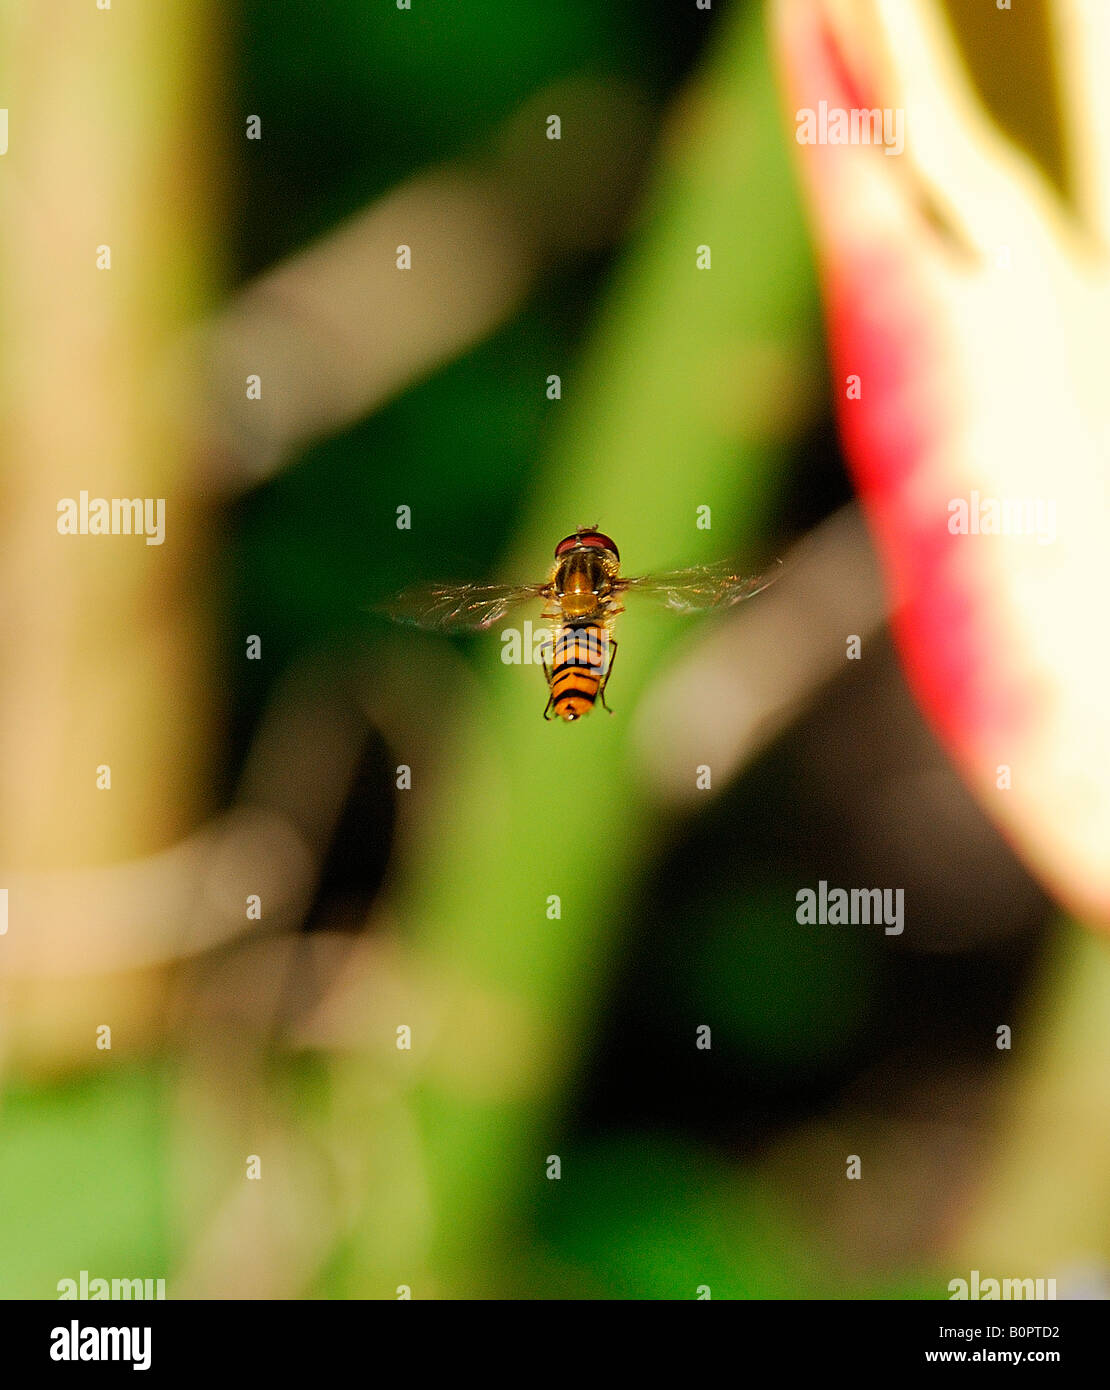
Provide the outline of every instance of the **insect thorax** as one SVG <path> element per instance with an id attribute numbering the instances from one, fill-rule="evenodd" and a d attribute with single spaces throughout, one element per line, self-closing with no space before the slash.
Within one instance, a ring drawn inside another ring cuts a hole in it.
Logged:
<path id="1" fill-rule="evenodd" d="M 553 585 L 564 619 L 569 622 L 585 620 L 601 616 L 604 609 L 604 601 L 611 590 L 616 567 L 597 551 L 579 550 L 570 553 L 559 562 L 553 578 Z"/>

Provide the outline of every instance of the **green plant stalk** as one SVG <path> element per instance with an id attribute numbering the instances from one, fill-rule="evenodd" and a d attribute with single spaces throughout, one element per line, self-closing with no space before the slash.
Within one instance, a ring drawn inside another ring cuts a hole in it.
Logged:
<path id="1" fill-rule="evenodd" d="M 1110 1253 L 1110 1200 L 1107 1187 L 1110 1158 L 1110 947 L 1099 933 L 1065 921 L 1027 1016 L 1013 1021 L 1012 1049 L 1003 1055 L 1012 1060 L 1016 1075 L 1001 1103 L 995 1148 L 984 1164 L 966 1221 L 961 1226 L 953 1276 L 968 1277 L 966 1268 L 979 1268 L 985 1277 L 1056 1277 L 1096 1264 L 1104 1269 Z"/>
<path id="2" fill-rule="evenodd" d="M 519 1204 L 544 1190 L 547 1155 L 560 1152 L 558 1098 L 590 1032 L 614 944 L 657 828 L 652 807 L 640 792 L 629 732 L 637 698 L 682 631 L 674 616 L 628 613 L 619 623 L 620 656 L 611 689 L 614 718 L 599 710 L 572 727 L 542 721 L 545 692 L 538 668 L 503 665 L 493 635 L 475 650 L 481 696 L 461 712 L 462 730 L 432 810 L 410 850 L 389 906 L 411 955 L 435 1023 L 414 1036 L 412 1104 L 423 1140 L 419 1175 L 408 1145 L 392 1154 L 383 1111 L 366 1100 L 381 1078 L 372 1052 L 338 1065 L 337 1120 L 352 1106 L 371 1131 L 373 1185 L 353 1236 L 361 1293 L 391 1297 L 395 1284 L 410 1283 L 414 1296 L 472 1296 L 494 1291 Z M 817 299 L 805 234 L 789 168 L 760 14 L 747 12 L 728 17 L 707 67 L 684 101 L 664 142 L 655 187 L 589 348 L 564 387 L 565 428 L 538 487 L 505 573 L 520 579 L 543 574 L 556 541 L 577 525 L 598 522 L 617 538 L 628 572 L 729 556 L 755 556 L 783 473 L 784 453 L 778 442 L 755 442 L 748 371 L 765 372 L 767 361 L 804 361 L 817 335 Z M 806 397 L 813 389 L 787 372 L 778 380 L 781 435 L 794 427 L 794 390 Z M 393 1048 L 393 1024 L 381 1023 L 372 1047 Z M 695 508 L 713 507 L 713 530 L 695 529 Z M 696 268 L 698 247 L 710 246 L 711 269 Z M 561 917 L 547 917 L 549 894 L 561 898 Z M 573 1182 L 573 1158 L 563 1153 L 563 1182 Z"/>

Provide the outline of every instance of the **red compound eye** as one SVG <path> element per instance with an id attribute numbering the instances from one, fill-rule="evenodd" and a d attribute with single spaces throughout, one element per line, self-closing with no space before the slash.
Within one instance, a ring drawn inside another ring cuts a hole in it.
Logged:
<path id="1" fill-rule="evenodd" d="M 556 546 L 555 557 L 559 558 L 578 547 L 604 549 L 610 551 L 619 562 L 619 552 L 613 541 L 607 536 L 599 532 L 588 530 L 579 530 L 575 534 L 564 539 Z"/>

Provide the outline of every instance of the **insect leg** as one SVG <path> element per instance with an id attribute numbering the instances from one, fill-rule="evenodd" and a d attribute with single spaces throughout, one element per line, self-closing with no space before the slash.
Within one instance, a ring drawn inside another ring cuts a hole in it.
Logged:
<path id="1" fill-rule="evenodd" d="M 549 667 L 546 660 L 542 660 L 542 664 L 545 677 L 549 690 L 549 698 L 543 716 L 545 720 L 550 720 L 551 716 L 549 713 L 553 704 L 554 696 L 551 688 L 552 684 L 552 679 Z"/>
<path id="2" fill-rule="evenodd" d="M 604 676 L 601 681 L 598 694 L 603 708 L 609 713 L 614 713 L 605 701 L 605 691 L 614 663 L 618 644 L 610 637 L 608 642 L 609 652 L 609 658 Z"/>

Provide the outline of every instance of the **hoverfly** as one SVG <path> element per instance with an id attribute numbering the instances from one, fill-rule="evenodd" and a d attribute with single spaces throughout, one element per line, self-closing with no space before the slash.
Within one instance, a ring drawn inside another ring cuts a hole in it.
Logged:
<path id="1" fill-rule="evenodd" d="M 383 607 L 386 614 L 400 621 L 442 633 L 487 630 L 519 604 L 543 599 L 545 605 L 541 615 L 552 627 L 550 643 L 545 644 L 552 660 L 542 662 L 549 692 L 544 718 L 559 717 L 570 723 L 590 712 L 598 698 L 609 713 L 605 693 L 618 646 L 611 634 L 615 618 L 624 611 L 623 596 L 632 592 L 660 602 L 675 613 L 688 614 L 731 605 L 750 598 L 772 583 L 779 571 L 747 578 L 736 575 L 728 561 L 636 577 L 621 577 L 619 552 L 614 542 L 595 527 L 581 527 L 556 545 L 552 567 L 546 581 L 533 585 L 433 584 L 411 588 Z"/>

